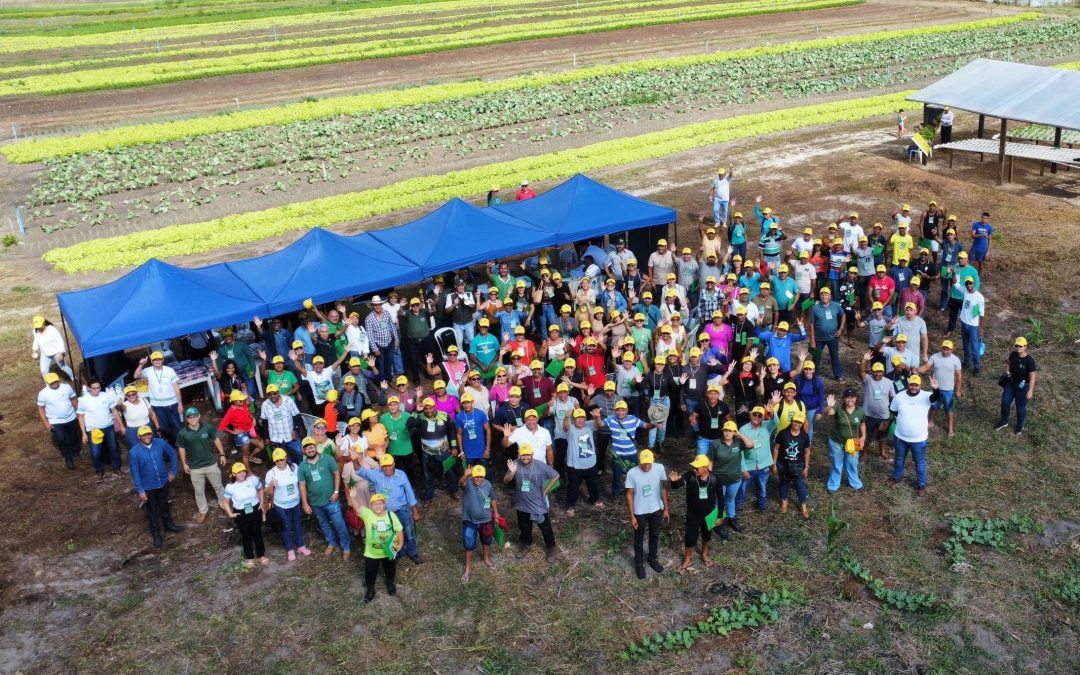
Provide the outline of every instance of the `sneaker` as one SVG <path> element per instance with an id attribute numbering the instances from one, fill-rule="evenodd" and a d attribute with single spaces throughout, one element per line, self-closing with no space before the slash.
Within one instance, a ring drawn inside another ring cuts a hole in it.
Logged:
<path id="1" fill-rule="evenodd" d="M 102 474 L 98 474 L 96 479 L 96 483 L 99 484 L 103 483 L 105 480 L 105 476 L 103 472 Z"/>
<path id="2" fill-rule="evenodd" d="M 529 547 L 521 545 L 520 544 L 515 554 L 515 558 L 518 560 L 524 559 L 528 555 L 528 551 Z"/>
<path id="3" fill-rule="evenodd" d="M 125 472 L 121 469 L 117 469 L 112 472 L 112 474 L 116 477 L 121 478 L 125 476 Z"/>
<path id="4" fill-rule="evenodd" d="M 1008 427 L 1008 422 L 1003 422 L 1005 423 L 1000 423 L 995 427 L 994 431 L 998 431 L 1004 429 Z"/>
<path id="5" fill-rule="evenodd" d="M 1023 428 L 1016 430 L 1015 433 L 1016 436 L 1021 436 L 1023 433 Z"/>
<path id="6" fill-rule="evenodd" d="M 656 560 L 651 560 L 653 561 L 648 561 L 648 565 L 653 569 L 653 571 L 659 574 L 663 573 L 664 567 Z"/>
<path id="7" fill-rule="evenodd" d="M 636 566 L 636 574 L 639 580 L 646 580 L 646 574 L 644 566 Z"/>
<path id="8" fill-rule="evenodd" d="M 418 554 L 411 556 L 407 556 L 410 558 L 414 565 L 418 565 L 422 564 L 423 560 L 419 554 Z"/>
<path id="9" fill-rule="evenodd" d="M 75 468 L 75 464 L 73 459 L 69 458 L 65 458 L 64 462 L 67 469 L 72 470 Z"/>
<path id="10" fill-rule="evenodd" d="M 738 533 L 742 533 L 743 529 L 740 525 L 737 518 L 728 518 L 728 525 L 734 532 Z"/>

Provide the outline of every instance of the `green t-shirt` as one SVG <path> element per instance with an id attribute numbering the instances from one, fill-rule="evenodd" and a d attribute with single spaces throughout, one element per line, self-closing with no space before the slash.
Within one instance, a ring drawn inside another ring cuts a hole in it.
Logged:
<path id="1" fill-rule="evenodd" d="M 647 327 L 637 328 L 636 326 L 631 329 L 631 335 L 634 339 L 636 352 L 647 354 L 651 346 L 651 340 L 652 334 Z"/>
<path id="2" fill-rule="evenodd" d="M 731 485 L 741 480 L 741 465 L 743 445 L 740 439 L 736 436 L 731 445 L 726 444 L 722 439 L 710 440 L 710 457 L 713 462 L 713 473 L 716 474 L 722 485 Z"/>
<path id="3" fill-rule="evenodd" d="M 340 336 L 336 337 L 333 342 L 335 347 L 336 355 L 339 359 L 344 354 L 348 344 L 348 339 L 344 332 Z M 332 323 L 327 320 L 326 324 L 329 329 L 331 336 L 337 333 L 345 325 L 343 320 L 337 323 Z"/>
<path id="4" fill-rule="evenodd" d="M 328 439 L 321 443 L 316 443 L 317 451 L 323 456 L 335 459 L 337 455 L 337 448 L 335 442 L 332 440 Z"/>
<path id="5" fill-rule="evenodd" d="M 329 503 L 331 495 L 334 491 L 334 485 L 333 474 L 338 471 L 337 463 L 330 457 L 323 455 L 315 455 L 319 459 L 313 463 L 306 459 L 300 463 L 298 474 L 298 481 L 305 484 L 307 493 L 307 500 L 310 506 L 324 506 Z"/>
<path id="6" fill-rule="evenodd" d="M 843 405 L 838 404 L 836 411 L 836 421 L 830 433 L 830 438 L 836 442 L 842 445 L 849 439 L 856 439 L 860 437 L 861 426 L 865 419 L 865 413 L 862 406 L 856 406 L 855 410 L 849 415 Z"/>
<path id="7" fill-rule="evenodd" d="M 292 389 L 298 381 L 295 375 L 291 371 L 285 370 L 279 375 L 275 370 L 268 373 L 268 384 L 278 385 L 279 391 L 283 393 Z M 295 395 L 287 395 L 291 398 L 295 401 Z"/>
<path id="8" fill-rule="evenodd" d="M 213 440 L 219 437 L 218 431 L 211 425 L 202 422 L 197 430 L 192 430 L 185 424 L 181 431 L 177 432 L 177 448 L 184 448 L 187 463 L 190 469 L 198 469 L 213 465 L 215 461 L 216 452 L 213 446 Z"/>
<path id="9" fill-rule="evenodd" d="M 386 428 L 389 442 L 388 449 L 389 454 L 396 457 L 407 456 L 413 454 L 413 448 L 407 423 L 411 416 L 409 412 L 401 411 L 399 419 L 395 420 L 389 412 L 383 413 L 379 420 Z"/>
<path id="10" fill-rule="evenodd" d="M 377 516 L 369 507 L 362 507 L 360 512 L 364 525 L 366 535 L 364 557 L 372 559 L 383 559 L 387 557 L 384 547 L 386 542 L 393 542 L 397 532 L 402 531 L 402 526 L 396 515 L 388 511 L 381 516 Z"/>

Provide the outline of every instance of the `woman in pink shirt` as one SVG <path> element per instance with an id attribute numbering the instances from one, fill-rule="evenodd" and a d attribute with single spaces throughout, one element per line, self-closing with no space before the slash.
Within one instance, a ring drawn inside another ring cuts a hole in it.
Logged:
<path id="1" fill-rule="evenodd" d="M 717 347 L 723 355 L 730 358 L 730 352 L 731 344 L 734 338 L 734 332 L 730 325 L 723 321 L 724 310 L 717 310 L 713 315 L 711 323 L 705 324 L 702 330 L 710 336 L 710 345 Z"/>

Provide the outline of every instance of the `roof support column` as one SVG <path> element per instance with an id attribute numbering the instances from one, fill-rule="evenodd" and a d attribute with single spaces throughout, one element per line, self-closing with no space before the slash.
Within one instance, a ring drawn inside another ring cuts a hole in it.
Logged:
<path id="1" fill-rule="evenodd" d="M 1007 139 L 1007 119 L 1002 117 L 1000 126 L 998 160 L 999 168 L 998 175 L 998 184 L 1001 185 L 1004 183 L 1005 164 L 1005 154 Z"/>
<path id="2" fill-rule="evenodd" d="M 984 137 L 985 125 L 985 115 L 980 113 L 979 118 L 977 134 L 977 138 L 981 139 Z"/>
<path id="3" fill-rule="evenodd" d="M 1055 127 L 1055 133 L 1053 146 L 1056 149 L 1060 148 L 1061 144 L 1062 132 L 1062 127 Z M 1056 163 L 1051 163 L 1050 168 L 1052 174 L 1057 174 L 1057 167 Z"/>

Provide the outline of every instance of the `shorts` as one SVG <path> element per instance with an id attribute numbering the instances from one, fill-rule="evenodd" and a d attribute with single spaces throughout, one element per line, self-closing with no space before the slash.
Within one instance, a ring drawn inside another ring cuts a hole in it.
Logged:
<path id="1" fill-rule="evenodd" d="M 472 551 L 476 549 L 477 537 L 483 545 L 490 545 L 493 540 L 493 536 L 483 536 L 481 529 L 486 525 L 491 525 L 487 523 L 480 524 L 469 521 L 463 521 L 462 526 L 462 538 L 464 551 Z"/>
<path id="2" fill-rule="evenodd" d="M 985 261 L 987 252 L 983 251 L 969 250 L 969 262 L 980 262 Z"/>
<path id="3" fill-rule="evenodd" d="M 889 419 L 884 419 L 867 416 L 865 419 L 868 440 L 874 439 L 879 440 L 883 440 L 888 437 Z"/>
<path id="4" fill-rule="evenodd" d="M 954 391 L 949 391 L 939 390 L 940 399 L 932 404 L 932 409 L 942 409 L 947 413 L 951 413 L 954 406 Z"/>
<path id="5" fill-rule="evenodd" d="M 251 434 L 247 433 L 238 433 L 234 438 L 234 442 L 236 446 L 242 446 L 250 444 L 251 440 Z"/>
<path id="6" fill-rule="evenodd" d="M 685 548 L 690 549 L 694 548 L 697 544 L 699 536 L 703 542 L 707 543 L 711 541 L 711 532 L 705 522 L 705 518 L 704 514 L 688 514 L 686 520 L 686 529 L 684 537 L 684 544 Z"/>

